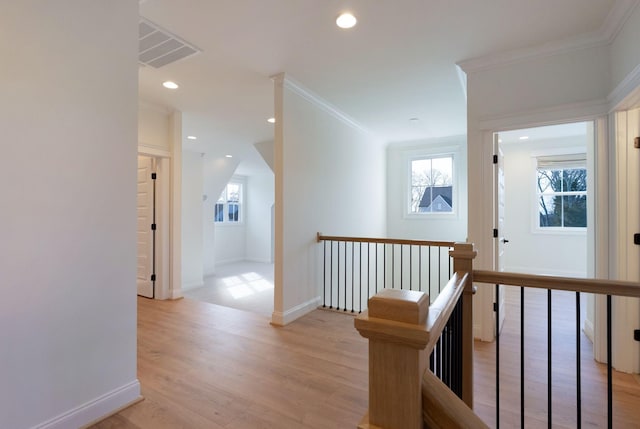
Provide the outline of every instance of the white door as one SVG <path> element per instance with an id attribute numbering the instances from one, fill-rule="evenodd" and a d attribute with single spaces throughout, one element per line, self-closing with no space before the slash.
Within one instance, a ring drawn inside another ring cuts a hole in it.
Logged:
<path id="1" fill-rule="evenodd" d="M 499 144 L 499 136 L 496 132 L 494 135 L 494 153 L 496 154 L 494 158 L 495 170 L 495 188 L 494 193 L 496 197 L 495 218 L 494 224 L 498 234 L 494 234 L 496 259 L 495 260 L 495 270 L 501 272 L 505 270 L 505 246 L 509 241 L 504 237 L 505 217 L 505 187 L 504 164 L 504 156 Z M 505 317 L 505 286 L 498 286 L 499 291 L 497 296 L 499 321 L 499 326 L 501 331 Z"/>
<path id="2" fill-rule="evenodd" d="M 152 277 L 153 271 L 154 238 L 151 226 L 154 220 L 154 190 L 152 177 L 153 167 L 153 159 L 145 156 L 138 156 L 137 193 L 137 294 L 143 296 L 153 298 L 154 294 Z"/>

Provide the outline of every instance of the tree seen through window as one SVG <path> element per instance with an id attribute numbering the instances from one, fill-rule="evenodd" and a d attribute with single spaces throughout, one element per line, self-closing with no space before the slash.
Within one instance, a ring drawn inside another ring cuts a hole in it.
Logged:
<path id="1" fill-rule="evenodd" d="M 587 226 L 587 172 L 585 167 L 573 168 L 554 168 L 550 167 L 542 168 L 538 167 L 537 172 L 537 186 L 539 206 L 539 226 L 543 228 L 555 227 L 560 228 L 583 228 Z"/>

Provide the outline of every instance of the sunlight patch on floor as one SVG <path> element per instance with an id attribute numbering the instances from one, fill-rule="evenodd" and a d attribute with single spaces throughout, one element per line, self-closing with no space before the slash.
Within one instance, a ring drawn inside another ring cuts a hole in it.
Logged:
<path id="1" fill-rule="evenodd" d="M 235 299 L 240 299 L 248 297 L 261 292 L 274 289 L 273 283 L 254 272 L 250 272 L 234 276 L 228 277 L 221 279 L 229 294 Z"/>

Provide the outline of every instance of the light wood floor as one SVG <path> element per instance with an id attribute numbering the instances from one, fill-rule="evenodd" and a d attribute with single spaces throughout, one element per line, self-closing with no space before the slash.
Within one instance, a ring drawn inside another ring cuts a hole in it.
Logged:
<path id="1" fill-rule="evenodd" d="M 367 342 L 354 330 L 352 317 L 334 312 L 317 310 L 284 328 L 273 327 L 266 316 L 187 299 L 176 301 L 154 301 L 138 298 L 138 375 L 145 400 L 95 425 L 94 429 L 183 428 L 355 428 L 367 408 Z M 519 416 L 519 368 L 512 362 L 519 359 L 515 346 L 508 344 L 509 324 L 505 324 L 502 340 L 503 345 L 501 373 L 503 392 L 501 427 L 519 427 Z M 494 426 L 495 392 L 492 343 L 477 343 L 475 387 L 476 411 L 489 425 Z M 584 427 L 605 427 L 606 391 L 601 389 L 605 372 L 600 366 L 593 364 L 583 369 L 584 408 L 591 409 L 583 421 Z M 616 374 L 616 418 L 614 427 L 640 427 L 640 384 L 631 376 Z M 546 366 L 533 354 L 528 358 L 527 389 L 531 394 L 546 393 Z M 561 409 L 570 409 L 573 396 L 562 391 L 565 382 L 554 385 L 554 427 L 576 427 L 572 413 L 565 422 Z M 527 403 L 528 427 L 546 427 L 538 417 L 546 418 L 546 395 L 543 400 L 529 399 Z M 561 383 L 564 365 L 558 357 L 559 372 L 554 379 Z M 530 336 L 539 335 L 531 330 Z"/>
<path id="2" fill-rule="evenodd" d="M 552 296 L 552 420 L 554 428 L 577 428 L 575 315 L 576 297 L 574 292 L 553 291 Z M 525 288 L 525 428 L 547 428 L 547 291 Z M 506 316 L 500 340 L 500 427 L 520 427 L 520 287 L 506 287 Z M 582 427 L 607 427 L 607 407 L 606 366 L 598 363 L 593 359 L 592 344 L 581 332 Z M 491 427 L 495 427 L 496 416 L 495 343 L 476 342 L 474 365 L 475 412 Z M 613 371 L 613 428 L 640 428 L 640 383 L 637 376 Z M 582 320 L 586 306 L 586 299 L 582 295 L 581 304 Z"/>
<path id="3" fill-rule="evenodd" d="M 331 428 L 354 427 L 367 410 L 367 343 L 353 327 L 353 317 L 319 310 L 284 328 L 273 327 L 266 316 L 187 299 L 176 301 L 154 301 L 138 298 L 138 375 L 145 400 L 96 425 L 95 429 L 116 428 L 206 428 L 210 429 L 225 428 Z"/>

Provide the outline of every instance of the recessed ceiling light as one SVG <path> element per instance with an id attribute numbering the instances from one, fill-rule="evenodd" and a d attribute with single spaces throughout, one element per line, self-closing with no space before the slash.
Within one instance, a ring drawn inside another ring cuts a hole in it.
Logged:
<path id="1" fill-rule="evenodd" d="M 274 124 L 276 121 L 274 117 L 270 117 L 272 118 L 268 118 L 267 121 L 269 123 Z"/>
<path id="2" fill-rule="evenodd" d="M 233 156 L 228 154 L 227 156 L 226 154 L 226 158 L 232 158 Z"/>
<path id="3" fill-rule="evenodd" d="M 341 28 L 346 29 L 347 29 L 351 28 L 355 26 L 357 22 L 357 20 L 353 14 L 346 12 L 348 13 L 343 13 L 337 17 L 336 21 L 336 25 Z"/>
<path id="4" fill-rule="evenodd" d="M 525 140 L 529 139 L 529 136 L 522 136 L 518 138 L 521 140 Z"/>
<path id="5" fill-rule="evenodd" d="M 166 81 L 162 84 L 165 88 L 172 89 L 177 89 L 179 86 L 174 82 L 170 81 Z"/>
<path id="6" fill-rule="evenodd" d="M 196 136 L 190 135 L 186 137 L 188 138 L 186 139 L 192 140 L 196 140 L 197 138 Z"/>

